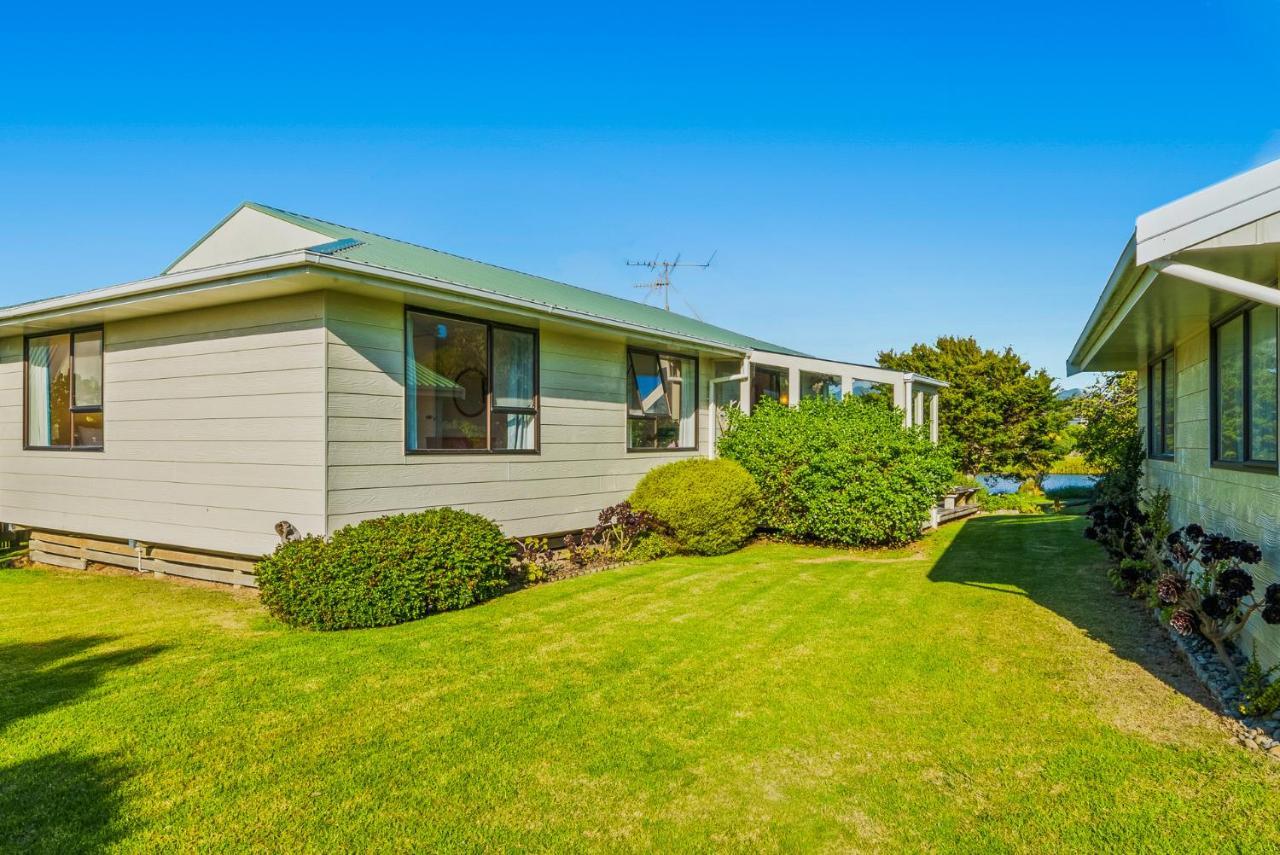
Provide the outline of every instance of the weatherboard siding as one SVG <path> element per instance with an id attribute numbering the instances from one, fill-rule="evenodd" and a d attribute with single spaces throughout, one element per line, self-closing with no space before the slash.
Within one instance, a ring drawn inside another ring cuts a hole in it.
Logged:
<path id="1" fill-rule="evenodd" d="M 1280 580 L 1280 476 L 1273 473 L 1245 472 L 1210 466 L 1209 333 L 1207 329 L 1179 343 L 1175 351 L 1178 383 L 1175 417 L 1176 421 L 1175 454 L 1174 460 L 1147 460 L 1147 483 L 1150 488 L 1165 487 L 1171 494 L 1170 518 L 1176 527 L 1196 521 L 1209 530 L 1222 532 L 1260 544 L 1265 561 L 1253 569 L 1259 596 L 1266 585 Z M 1243 650 L 1250 653 L 1256 641 L 1259 657 L 1269 664 L 1280 663 L 1280 628 L 1268 626 L 1255 616 L 1246 629 Z M 1138 371 L 1140 424 L 1147 427 L 1147 373 L 1145 365 Z"/>
<path id="2" fill-rule="evenodd" d="M 699 377 L 699 452 L 627 452 L 625 419 L 626 345 L 619 339 L 548 327 L 539 330 L 541 453 L 536 455 L 452 454 L 406 454 L 404 447 L 404 308 L 399 304 L 330 292 L 326 302 L 328 397 L 328 529 L 332 530 L 370 517 L 443 506 L 462 508 L 493 518 L 512 536 L 562 532 L 591 526 L 602 508 L 625 499 L 641 476 L 656 464 L 706 453 L 708 432 L 707 407 L 710 363 L 702 359 Z"/>
<path id="3" fill-rule="evenodd" d="M 276 521 L 289 520 L 301 531 L 324 531 L 325 392 L 323 294 L 315 293 L 105 324 L 104 373 L 105 448 L 100 453 L 22 449 L 23 338 L 0 339 L 0 519 L 10 523 L 102 537 L 127 538 L 204 550 L 254 554 L 270 551 L 278 541 L 273 529 Z"/>

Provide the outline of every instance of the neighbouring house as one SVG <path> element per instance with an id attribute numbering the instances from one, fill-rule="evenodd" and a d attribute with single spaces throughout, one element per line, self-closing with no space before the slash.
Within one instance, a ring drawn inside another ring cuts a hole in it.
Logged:
<path id="1" fill-rule="evenodd" d="M 1174 525 L 1194 522 L 1261 545 L 1265 562 L 1256 574 L 1259 587 L 1280 580 L 1280 475 L 1277 450 L 1277 279 L 1280 260 L 1280 160 L 1202 190 L 1138 217 L 1133 231 L 1068 361 L 1068 371 L 1137 371 L 1141 420 L 1148 451 L 1146 476 L 1149 487 L 1163 486 L 1171 492 Z M 1280 633 L 1255 616 L 1246 630 L 1245 653 L 1256 642 L 1259 655 L 1266 663 L 1280 662 Z"/>
<path id="2" fill-rule="evenodd" d="M 32 530 L 33 553 L 42 560 L 81 568 L 87 559 L 252 586 L 252 558 L 275 548 L 281 528 L 322 535 L 365 518 L 446 505 L 484 514 L 513 536 L 562 533 L 591 526 L 602 508 L 625 498 L 645 471 L 662 462 L 714 453 L 720 408 L 735 402 L 747 409 L 766 396 L 787 403 L 812 394 L 883 394 L 904 410 L 907 424 L 930 424 L 937 439 L 937 380 L 814 357 L 657 308 L 261 205 L 244 203 L 155 278 L 0 309 L 0 521 Z"/>

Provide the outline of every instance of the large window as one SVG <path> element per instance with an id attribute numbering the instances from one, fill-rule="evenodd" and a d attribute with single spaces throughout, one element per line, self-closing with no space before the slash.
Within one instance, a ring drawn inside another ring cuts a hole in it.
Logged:
<path id="1" fill-rule="evenodd" d="M 415 311 L 406 312 L 406 449 L 411 452 L 536 452 L 538 445 L 537 335 L 535 331 Z"/>
<path id="2" fill-rule="evenodd" d="M 840 400 L 842 396 L 842 382 L 839 376 L 822 374 L 800 371 L 801 399 L 806 399 L 812 397 L 825 397 Z"/>
<path id="3" fill-rule="evenodd" d="M 755 365 L 751 367 L 751 402 L 753 407 L 765 398 L 769 398 L 785 406 L 789 404 L 789 372 L 784 369 Z"/>
<path id="4" fill-rule="evenodd" d="M 852 381 L 850 395 L 870 401 L 874 401 L 890 408 L 894 406 L 892 385 L 885 383 L 859 379 Z"/>
<path id="5" fill-rule="evenodd" d="M 1277 309 L 1270 307 L 1253 307 L 1233 315 L 1213 328 L 1211 361 L 1212 399 L 1212 447 L 1214 464 L 1221 465 L 1275 470 L 1277 458 Z"/>
<path id="6" fill-rule="evenodd" d="M 697 362 L 689 357 L 629 348 L 627 353 L 628 385 L 627 432 L 628 448 L 634 450 L 673 449 L 696 449 L 698 390 Z"/>
<path id="7" fill-rule="evenodd" d="M 101 450 L 104 444 L 103 379 L 103 331 L 99 328 L 28 337 L 26 342 L 25 415 L 25 447 L 32 449 Z"/>
<path id="8" fill-rule="evenodd" d="M 1168 354 L 1150 365 L 1148 369 L 1147 422 L 1149 456 L 1172 459 L 1175 451 L 1175 437 L 1177 382 L 1176 366 L 1173 354 Z"/>

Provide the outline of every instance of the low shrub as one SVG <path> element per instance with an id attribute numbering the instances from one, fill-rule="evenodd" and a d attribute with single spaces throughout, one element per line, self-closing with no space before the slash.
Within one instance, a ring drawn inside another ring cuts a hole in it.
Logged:
<path id="1" fill-rule="evenodd" d="M 1097 465 L 1088 461 L 1080 451 L 1072 451 L 1050 464 L 1046 474 L 1069 475 L 1100 475 L 1105 474 L 1103 469 Z"/>
<path id="2" fill-rule="evenodd" d="M 494 523 L 480 516 L 446 507 L 417 513 L 371 519 L 341 529 L 327 539 L 313 536 L 281 545 L 256 567 L 262 602 L 272 614 L 288 624 L 324 630 L 384 626 L 417 619 L 434 612 L 458 609 L 489 598 L 504 589 L 513 547 Z"/>
<path id="3" fill-rule="evenodd" d="M 1045 500 L 1035 494 L 1018 491 L 1013 493 L 992 494 L 985 492 L 978 493 L 978 502 L 980 509 L 987 513 L 1004 512 L 1016 512 L 1020 514 L 1040 514 L 1044 512 Z"/>
<path id="4" fill-rule="evenodd" d="M 631 495 L 630 502 L 636 509 L 652 514 L 672 537 L 681 552 L 716 556 L 741 548 L 757 528 L 761 502 L 760 489 L 749 472 L 733 460 L 696 458 L 669 463 L 650 470 L 641 480 Z"/>
<path id="5" fill-rule="evenodd" d="M 1264 670 L 1258 659 L 1255 646 L 1254 653 L 1247 664 L 1241 678 L 1241 691 L 1244 701 L 1238 709 L 1243 715 L 1259 717 L 1269 715 L 1280 709 L 1280 682 L 1270 682 L 1271 676 L 1280 668 L 1280 664 Z"/>
<path id="6" fill-rule="evenodd" d="M 748 416 L 735 408 L 727 411 L 728 427 L 718 443 L 722 457 L 737 461 L 752 475 L 766 499 L 761 523 L 793 537 L 849 545 L 897 545 L 917 539 L 940 495 L 953 483 L 954 471 L 950 456 L 930 441 L 924 428 L 903 428 L 901 411 L 850 396 L 838 401 L 823 397 L 804 398 L 796 409 L 765 399 Z"/>
<path id="7" fill-rule="evenodd" d="M 1095 498 L 1096 490 L 1092 485 L 1072 485 L 1043 490 L 1047 498 L 1062 502 L 1074 502 L 1089 501 Z"/>
<path id="8" fill-rule="evenodd" d="M 652 513 L 635 509 L 629 502 L 625 501 L 603 509 L 598 516 L 596 525 L 577 534 L 565 535 L 564 542 L 569 563 L 577 568 L 613 564 L 635 560 L 647 560 L 674 552 L 667 544 L 662 525 Z"/>

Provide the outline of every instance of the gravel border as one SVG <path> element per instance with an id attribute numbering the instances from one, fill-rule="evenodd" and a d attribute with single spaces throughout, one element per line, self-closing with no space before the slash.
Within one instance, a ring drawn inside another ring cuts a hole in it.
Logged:
<path id="1" fill-rule="evenodd" d="M 1280 710 L 1266 717 L 1257 718 L 1241 715 L 1239 708 L 1244 700 L 1224 664 L 1220 661 L 1212 644 L 1198 635 L 1182 636 L 1168 626 L 1164 625 L 1177 650 L 1232 724 L 1233 741 L 1244 747 L 1264 752 L 1280 761 Z M 1249 660 L 1233 646 L 1232 655 L 1237 668 L 1243 669 Z"/>

